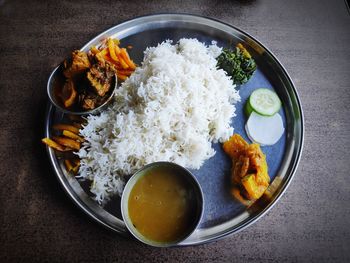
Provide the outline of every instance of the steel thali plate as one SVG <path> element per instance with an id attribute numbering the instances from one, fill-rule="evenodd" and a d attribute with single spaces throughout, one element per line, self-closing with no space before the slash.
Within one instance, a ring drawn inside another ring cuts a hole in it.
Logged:
<path id="1" fill-rule="evenodd" d="M 201 169 L 192 171 L 199 181 L 204 193 L 205 204 L 203 219 L 198 229 L 187 239 L 178 245 L 191 245 L 205 243 L 239 231 L 250 225 L 262 216 L 276 203 L 288 186 L 295 172 L 301 156 L 304 135 L 303 116 L 299 96 L 287 72 L 275 56 L 256 39 L 239 29 L 219 21 L 203 17 L 184 14 L 158 14 L 136 18 L 117 25 L 102 33 L 87 43 L 81 50 L 86 51 L 93 45 L 97 45 L 107 37 L 115 37 L 120 39 L 123 45 L 132 45 L 133 47 L 129 52 L 131 57 L 137 63 L 141 63 L 143 56 L 143 51 L 148 47 L 169 39 L 175 42 L 181 38 L 195 38 L 208 44 L 215 40 L 218 46 L 229 47 L 240 42 L 247 48 L 257 62 L 258 68 L 249 82 L 240 87 L 241 102 L 236 105 L 236 115 L 233 119 L 233 125 L 235 132 L 240 134 L 248 141 L 243 127 L 246 121 L 243 111 L 244 103 L 254 89 L 263 87 L 275 90 L 281 99 L 283 107 L 280 111 L 285 127 L 285 133 L 276 145 L 261 148 L 266 155 L 271 179 L 268 197 L 247 208 L 231 197 L 229 186 L 231 162 L 223 152 L 220 144 L 213 144 L 217 154 L 205 162 Z M 120 197 L 115 197 L 104 207 L 99 206 L 90 196 L 87 183 L 80 182 L 66 172 L 61 161 L 52 149 L 48 148 L 48 154 L 55 173 L 62 187 L 75 204 L 93 219 L 109 229 L 123 235 L 129 235 L 121 216 L 120 207 Z M 64 118 L 64 114 L 56 110 L 53 106 L 49 106 L 47 113 L 45 132 L 48 138 L 51 134 L 51 126 Z"/>

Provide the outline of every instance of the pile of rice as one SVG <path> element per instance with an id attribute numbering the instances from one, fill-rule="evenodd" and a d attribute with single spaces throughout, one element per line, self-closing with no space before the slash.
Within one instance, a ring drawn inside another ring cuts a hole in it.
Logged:
<path id="1" fill-rule="evenodd" d="M 144 53 L 144 60 L 141 66 L 121 85 L 116 94 L 116 102 L 106 111 L 97 116 L 89 116 L 87 125 L 81 130 L 81 134 L 85 137 L 86 141 L 78 154 L 81 159 L 79 178 L 92 180 L 91 191 L 98 202 L 102 204 L 115 194 L 121 194 L 126 180 L 131 175 L 146 164 L 157 161 L 171 161 L 188 168 L 199 169 L 205 160 L 213 156 L 215 152 L 212 147 L 212 142 L 225 141 L 234 131 L 230 126 L 231 118 L 236 115 L 234 103 L 241 100 L 232 81 L 224 71 L 216 68 L 216 57 L 221 53 L 221 49 L 214 44 L 207 46 L 195 39 L 182 39 L 174 46 L 171 41 L 166 41 L 155 47 L 147 48 Z"/>

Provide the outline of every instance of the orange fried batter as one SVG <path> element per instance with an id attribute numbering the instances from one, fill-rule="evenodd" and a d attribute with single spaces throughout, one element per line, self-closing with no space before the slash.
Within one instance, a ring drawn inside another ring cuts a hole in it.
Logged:
<path id="1" fill-rule="evenodd" d="M 237 198 L 237 191 L 240 191 L 240 196 L 244 196 L 247 200 L 255 200 L 259 199 L 268 187 L 270 180 L 268 173 L 268 169 L 265 155 L 261 150 L 260 145 L 255 143 L 249 145 L 239 134 L 234 134 L 230 139 L 223 144 L 224 151 L 232 158 L 233 162 L 231 173 L 231 181 L 235 190 L 235 195 Z"/>
<path id="2" fill-rule="evenodd" d="M 228 141 L 224 142 L 223 147 L 224 151 L 233 159 L 233 158 L 237 159 L 241 153 L 245 148 L 248 144 L 240 135 L 236 134 L 233 134 Z"/>

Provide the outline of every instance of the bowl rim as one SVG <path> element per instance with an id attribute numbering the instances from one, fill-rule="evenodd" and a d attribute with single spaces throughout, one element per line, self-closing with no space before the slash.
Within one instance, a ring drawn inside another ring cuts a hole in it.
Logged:
<path id="1" fill-rule="evenodd" d="M 198 227 L 202 219 L 204 212 L 204 195 L 201 187 L 197 179 L 189 170 L 182 166 L 173 162 L 161 161 L 150 163 L 138 170 L 130 177 L 127 183 L 124 188 L 122 195 L 121 202 L 121 212 L 123 220 L 125 223 L 126 227 L 133 237 L 145 244 L 156 247 L 170 247 L 175 246 L 182 242 L 192 235 Z M 191 185 L 194 187 L 196 196 L 195 200 L 198 204 L 198 208 L 199 210 L 196 215 L 196 219 L 193 225 L 191 230 L 183 237 L 175 241 L 171 242 L 158 242 L 147 238 L 140 233 L 132 227 L 131 219 L 129 217 L 128 206 L 128 202 L 130 194 L 133 188 L 140 178 L 144 175 L 144 171 L 154 166 L 162 166 L 167 167 L 172 166 L 183 171 L 183 175 L 191 181 Z"/>

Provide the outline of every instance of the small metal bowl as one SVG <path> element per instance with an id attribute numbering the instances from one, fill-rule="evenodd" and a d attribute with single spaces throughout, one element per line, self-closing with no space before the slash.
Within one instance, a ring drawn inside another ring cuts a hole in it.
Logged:
<path id="1" fill-rule="evenodd" d="M 99 106 L 94 109 L 85 111 L 77 111 L 70 109 L 65 108 L 55 93 L 55 88 L 59 87 L 63 87 L 64 84 L 66 80 L 65 76 L 63 74 L 63 64 L 61 64 L 53 70 L 48 80 L 47 87 L 47 93 L 50 100 L 53 105 L 59 110 L 64 113 L 76 115 L 82 115 L 97 114 L 103 111 L 107 106 L 107 105 L 113 101 L 114 95 L 118 85 L 118 80 L 116 75 L 114 80 L 115 84 L 111 91 L 109 91 L 109 95 L 107 99 Z"/>
<path id="2" fill-rule="evenodd" d="M 145 244 L 150 245 L 156 247 L 169 247 L 174 246 L 180 243 L 189 237 L 195 230 L 198 226 L 201 220 L 203 214 L 204 206 L 204 201 L 202 189 L 194 175 L 190 171 L 183 167 L 174 163 L 168 162 L 156 162 L 147 165 L 135 173 L 129 180 L 125 187 L 122 195 L 121 204 L 121 211 L 123 219 L 127 228 L 134 237 Z M 187 181 L 193 191 L 194 197 L 195 202 L 196 202 L 193 221 L 190 228 L 188 230 L 183 236 L 182 238 L 175 241 L 169 242 L 160 242 L 148 239 L 139 232 L 134 226 L 129 216 L 129 211 L 128 206 L 130 194 L 133 188 L 140 178 L 148 171 L 153 168 L 158 167 L 173 169 L 179 172 L 179 176 L 183 176 L 183 179 Z"/>

